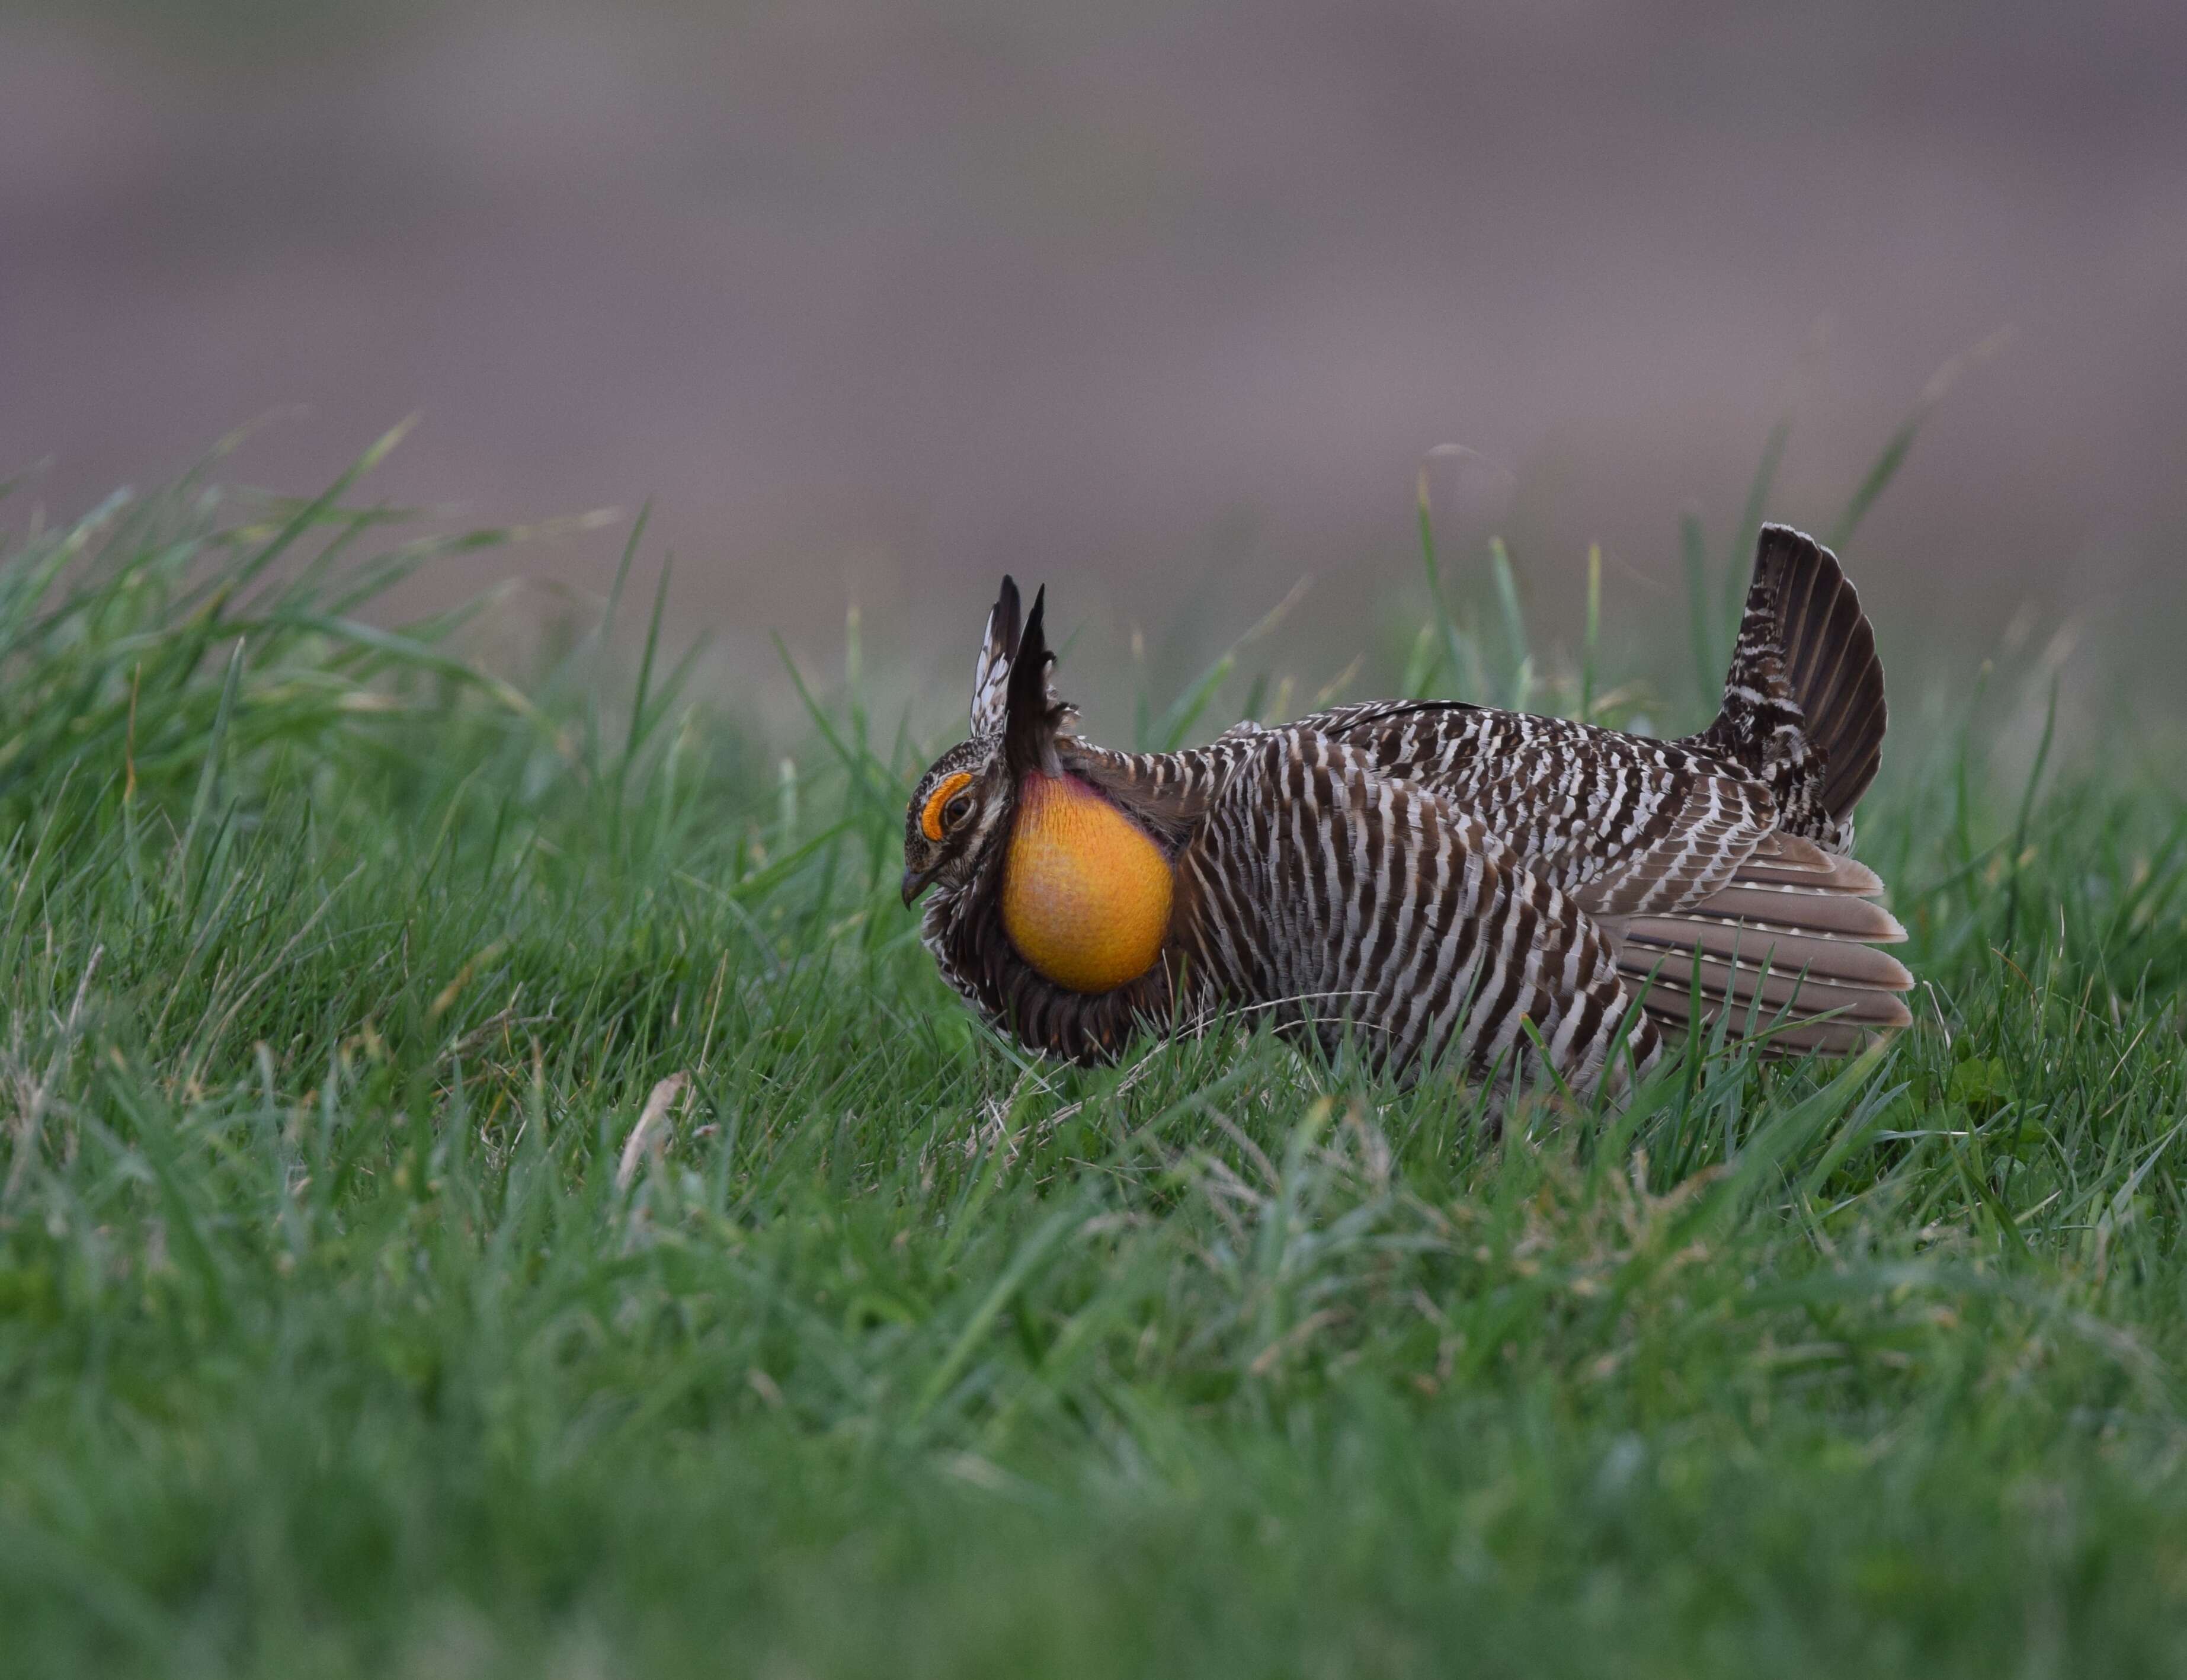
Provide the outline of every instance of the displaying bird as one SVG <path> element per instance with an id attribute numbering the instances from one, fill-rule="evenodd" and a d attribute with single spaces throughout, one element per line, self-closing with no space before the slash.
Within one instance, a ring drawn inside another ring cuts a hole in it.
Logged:
<path id="1" fill-rule="evenodd" d="M 1344 706 L 1272 728 L 1242 723 L 1205 746 L 1168 754 L 1122 754 L 1086 741 L 1051 688 L 1042 593 L 1021 619 L 1020 593 L 1005 576 L 975 663 L 970 739 L 944 753 L 920 778 L 908 809 L 902 896 L 908 907 L 930 888 L 921 934 L 943 974 L 986 1020 L 1037 1052 L 1085 1062 L 1116 1056 L 1135 1035 L 1190 1032 L 1218 1020 L 1263 1014 L 1334 1049 L 1347 1033 L 1372 1061 L 1404 1077 L 1438 1065 L 1509 1086 L 1549 1071 L 1576 1090 L 1621 1086 L 1659 1059 L 1665 1033 L 1716 1021 L 1778 1052 L 1849 1053 L 1909 1020 L 1909 973 L 1879 946 L 1904 939 L 1875 874 L 1850 856 L 1852 810 L 1876 773 L 1886 723 L 1883 677 L 1871 628 L 1835 556 L 1805 535 L 1765 525 L 1718 715 L 1701 733 L 1674 742 L 1453 701 L 1385 701 Z"/>

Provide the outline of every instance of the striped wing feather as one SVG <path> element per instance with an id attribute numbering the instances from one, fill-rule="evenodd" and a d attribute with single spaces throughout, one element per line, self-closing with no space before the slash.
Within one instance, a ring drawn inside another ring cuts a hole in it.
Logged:
<path id="1" fill-rule="evenodd" d="M 1768 788 L 1741 768 L 1674 744 L 1571 722 L 1445 702 L 1379 702 L 1312 715 L 1299 723 L 1363 751 L 1380 773 L 1420 783 L 1475 818 L 1512 847 L 1528 868 L 1598 912 L 1674 908 L 1706 896 L 1721 886 L 1775 824 Z"/>
<path id="2" fill-rule="evenodd" d="M 1911 1024 L 1903 997 L 1914 982 L 1903 964 L 1877 946 L 1903 941 L 1904 928 L 1872 896 L 1881 886 L 1873 872 L 1852 859 L 1825 854 L 1807 840 L 1773 835 L 1722 891 L 1689 908 L 1672 914 L 1608 916 L 1601 920 L 1627 983 L 1642 994 L 1650 1017 L 1674 1030 L 1691 1025 L 1698 994 L 1701 1020 L 1708 1025 L 1727 1016 L 1734 1037 L 1765 1032 L 1772 1049 L 1849 1054 L 1864 1046 L 1875 1033 Z"/>
<path id="3" fill-rule="evenodd" d="M 1377 1060 L 1407 1071 L 1456 1057 L 1478 1073 L 1510 1074 L 1540 1047 L 1560 1076 L 1582 1088 L 1623 1072 L 1618 1038 L 1630 1026 L 1634 1061 L 1644 1068 L 1657 1053 L 1654 1029 L 1633 1012 L 1610 942 L 1571 898 L 1518 865 L 1496 835 L 1428 788 L 1379 774 L 1365 754 L 1309 729 L 1294 728 L 1262 733 L 1212 804 L 1199 833 L 1178 859 L 1187 948 L 1225 988 L 1268 1000 L 1280 1019 L 1310 1027 L 1331 1045 L 1352 1029 Z"/>
<path id="4" fill-rule="evenodd" d="M 1412 775 L 1489 826 L 1518 866 L 1564 888 L 1610 941 L 1622 978 L 1662 1025 L 1683 1031 L 1689 1023 L 1697 976 L 1705 1021 L 1728 1013 L 1734 1036 L 1768 1030 L 1772 1049 L 1848 1051 L 1911 1020 L 1902 997 L 1913 979 L 1900 963 L 1873 946 L 1903 940 L 1903 928 L 1876 902 L 1883 884 L 1868 867 L 1803 836 L 1782 832 L 1770 787 L 1739 763 L 1558 720 L 1521 719 L 1535 741 L 1550 744 L 1565 762 L 1554 775 L 1521 770 L 1519 787 L 1493 773 L 1511 764 L 1512 716 L 1469 707 L 1352 707 L 1313 720 L 1359 746 L 1378 769 Z M 1554 791 L 1554 808 L 1543 815 L 1544 784 Z"/>

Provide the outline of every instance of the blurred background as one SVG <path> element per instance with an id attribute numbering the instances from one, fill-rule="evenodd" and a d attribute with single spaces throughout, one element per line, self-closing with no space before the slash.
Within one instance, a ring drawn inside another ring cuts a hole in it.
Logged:
<path id="1" fill-rule="evenodd" d="M 1180 671 L 1239 634 L 1310 573 L 1315 586 L 1273 643 L 1310 688 L 1367 647 L 1386 670 L 1420 604 L 1414 476 L 1435 445 L 1434 489 L 1453 569 L 1473 566 L 1489 531 L 1508 538 L 1532 618 L 1554 638 L 1576 637 L 1587 545 L 1603 544 L 1607 651 L 1631 653 L 1682 610 L 1678 520 L 1690 508 L 1723 548 L 1773 424 L 1792 423 L 1770 514 L 1825 528 L 1898 424 L 1950 383 L 1850 557 L 1892 650 L 2087 618 L 2178 624 L 2187 489 L 2187 7 L 1845 0 L 1828 7 L 1164 0 L 784 0 L 780 3 L 14 0 L 0 13 L 0 471 L 38 469 L 29 493 L 56 518 L 185 468 L 224 432 L 262 419 L 223 474 L 289 492 L 317 488 L 391 423 L 423 419 L 371 487 L 467 520 L 529 520 L 654 499 L 642 573 L 674 549 L 673 630 L 716 634 L 715 674 L 733 691 L 780 687 L 769 631 L 834 669 L 853 598 L 869 643 L 930 698 L 954 695 L 998 573 L 1049 583 L 1082 692 L 1102 693 L 1130 646 Z M 453 599 L 518 566 L 548 585 L 604 592 L 621 537 L 605 529 L 481 559 L 421 586 Z"/>

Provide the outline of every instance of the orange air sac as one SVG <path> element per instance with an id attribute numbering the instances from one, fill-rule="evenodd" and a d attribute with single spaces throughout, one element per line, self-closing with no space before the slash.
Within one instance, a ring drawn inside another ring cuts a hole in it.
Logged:
<path id="1" fill-rule="evenodd" d="M 1005 930 L 1020 954 L 1043 976 L 1072 991 L 1102 993 L 1139 977 L 1154 964 L 1167 933 L 1173 891 L 1169 863 L 1151 838 L 1094 788 L 1073 777 L 1053 778 L 1034 772 L 1020 784 L 1005 866 L 1001 907 Z"/>

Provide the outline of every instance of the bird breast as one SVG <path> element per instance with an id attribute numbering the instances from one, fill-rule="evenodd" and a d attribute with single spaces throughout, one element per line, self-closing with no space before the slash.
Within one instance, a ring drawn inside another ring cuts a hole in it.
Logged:
<path id="1" fill-rule="evenodd" d="M 1052 777 L 1034 772 L 1020 784 L 1004 868 L 1001 905 L 1005 930 L 1022 958 L 1040 974 L 1057 985 L 1084 993 L 1105 992 L 1138 977 L 1154 964 L 1167 933 L 1173 891 L 1170 864 L 1150 836 L 1098 790 L 1074 776 Z"/>

